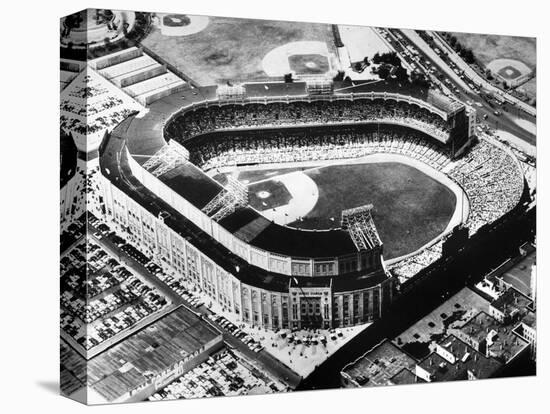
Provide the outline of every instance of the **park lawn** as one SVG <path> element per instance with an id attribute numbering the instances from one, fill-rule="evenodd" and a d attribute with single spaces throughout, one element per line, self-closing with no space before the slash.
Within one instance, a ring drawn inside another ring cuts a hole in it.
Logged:
<path id="1" fill-rule="evenodd" d="M 452 33 L 457 39 L 460 44 L 472 50 L 479 63 L 485 67 L 493 60 L 503 58 L 519 60 L 523 62 L 532 69 L 536 68 L 536 38 L 496 35 L 461 33 Z"/>

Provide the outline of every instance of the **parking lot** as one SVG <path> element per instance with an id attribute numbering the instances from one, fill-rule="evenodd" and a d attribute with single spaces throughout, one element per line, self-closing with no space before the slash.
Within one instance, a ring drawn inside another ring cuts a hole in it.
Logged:
<path id="1" fill-rule="evenodd" d="M 272 393 L 284 390 L 284 386 L 272 380 L 250 365 L 237 353 L 228 349 L 223 349 L 195 368 L 149 397 L 149 401 L 199 398 L 206 397 Z"/>
<path id="2" fill-rule="evenodd" d="M 170 301 L 155 287 L 137 273 L 132 271 L 102 247 L 95 238 L 87 236 L 72 246 L 61 259 L 61 324 L 63 337 L 84 356 L 89 358 L 146 323 L 150 322 L 152 317 L 158 317 L 172 307 Z M 100 233 L 101 238 L 107 236 Z"/>

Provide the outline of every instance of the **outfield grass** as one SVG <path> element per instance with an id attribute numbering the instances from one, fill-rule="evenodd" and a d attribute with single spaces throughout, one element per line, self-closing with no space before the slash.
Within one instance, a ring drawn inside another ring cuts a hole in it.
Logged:
<path id="1" fill-rule="evenodd" d="M 311 40 L 326 42 L 330 52 L 336 53 L 330 24 L 322 24 L 225 18 L 221 17 L 211 17 L 209 25 L 202 31 L 188 36 L 164 36 L 157 27 L 152 27 L 148 36 L 141 43 L 202 85 L 208 85 L 229 80 L 253 80 L 266 79 L 267 75 L 263 72 L 261 62 L 265 55 L 273 49 L 290 42 Z"/>
<path id="2" fill-rule="evenodd" d="M 330 228 L 339 225 L 342 210 L 372 203 L 374 220 L 384 246 L 384 258 L 389 259 L 411 253 L 442 233 L 450 221 L 456 205 L 456 197 L 450 189 L 415 168 L 399 163 L 392 162 L 330 166 L 316 170 L 311 170 L 306 173 L 315 181 L 319 190 L 319 199 L 313 210 L 302 221 L 289 224 L 296 227 L 314 229 Z"/>

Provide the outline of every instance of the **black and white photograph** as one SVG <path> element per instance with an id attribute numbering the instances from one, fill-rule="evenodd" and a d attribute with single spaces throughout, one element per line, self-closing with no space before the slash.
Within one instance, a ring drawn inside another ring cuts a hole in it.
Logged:
<path id="1" fill-rule="evenodd" d="M 60 385 L 61 395 L 88 405 L 163 401 L 405 385 L 480 380 L 537 376 L 537 39 L 533 37 L 434 30 L 411 23 L 408 28 L 231 17 L 186 13 L 186 3 L 179 3 L 180 13 L 91 8 L 67 14 L 59 19 L 60 249 Z"/>

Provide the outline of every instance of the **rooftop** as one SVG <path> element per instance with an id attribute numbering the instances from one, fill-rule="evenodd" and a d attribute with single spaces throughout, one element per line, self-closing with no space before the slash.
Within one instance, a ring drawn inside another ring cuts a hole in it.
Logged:
<path id="1" fill-rule="evenodd" d="M 533 301 L 529 298 L 513 287 L 510 287 L 498 298 L 491 303 L 491 307 L 492 307 L 507 315 L 512 314 L 516 312 L 523 314 L 533 305 Z"/>
<path id="2" fill-rule="evenodd" d="M 442 349 L 432 353 L 418 364 L 423 369 L 430 373 L 432 382 L 460 380 L 464 380 L 468 379 L 468 371 L 472 372 L 476 378 L 488 378 L 495 374 L 503 364 L 493 358 L 489 358 L 478 352 L 459 339 L 455 335 L 451 335 L 438 342 Z M 438 352 L 444 353 L 445 351 L 450 353 L 455 358 L 454 362 L 452 362 L 442 356 Z"/>
<path id="3" fill-rule="evenodd" d="M 528 345 L 524 340 L 517 337 L 512 331 L 512 325 L 504 325 L 500 323 L 485 312 L 481 312 L 473 318 L 461 328 L 461 334 L 474 339 L 480 342 L 484 340 L 489 336 L 488 345 L 488 354 L 504 362 L 508 362 L 520 352 Z"/>
<path id="4" fill-rule="evenodd" d="M 534 312 L 530 311 L 524 316 L 523 320 L 522 318 L 522 323 L 531 328 L 535 329 L 536 327 L 536 315 Z"/>
<path id="5" fill-rule="evenodd" d="M 371 386 L 388 385 L 393 383 L 392 378 L 397 376 L 397 380 L 405 379 L 406 373 L 401 373 L 402 369 L 414 370 L 416 362 L 413 358 L 404 352 L 388 340 L 384 340 L 365 354 L 355 361 L 345 366 L 342 372 L 350 377 L 354 381 L 361 386 Z"/>
<path id="6" fill-rule="evenodd" d="M 97 356 L 88 361 L 88 381 L 93 389 L 109 401 L 112 401 L 132 390 L 193 353 L 218 337 L 221 342 L 221 334 L 184 307 L 180 307 L 171 313 Z"/>
<path id="7" fill-rule="evenodd" d="M 390 382 L 395 385 L 412 384 L 425 382 L 424 380 L 416 376 L 416 374 L 407 368 L 403 368 L 403 369 L 391 378 L 390 377 Z"/>
<path id="8" fill-rule="evenodd" d="M 465 287 L 433 311 L 411 326 L 399 335 L 397 337 L 394 342 L 417 358 L 422 358 L 429 352 L 428 345 L 431 341 L 436 341 L 440 338 L 448 335 L 460 327 L 481 311 L 488 311 L 490 302 L 467 287 Z M 424 344 L 421 352 L 414 350 L 419 343 Z"/>

